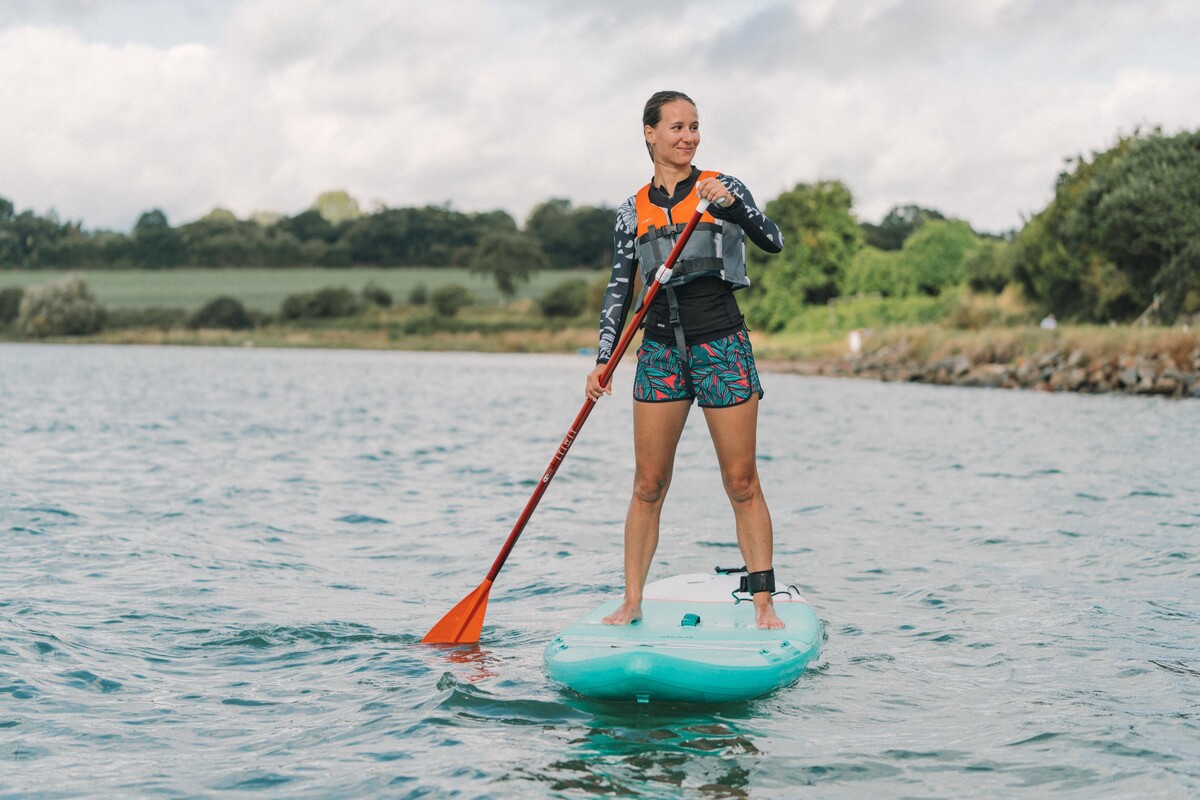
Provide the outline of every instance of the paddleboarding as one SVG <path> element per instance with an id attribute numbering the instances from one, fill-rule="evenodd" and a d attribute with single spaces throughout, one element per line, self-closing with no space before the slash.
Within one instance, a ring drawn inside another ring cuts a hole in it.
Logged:
<path id="1" fill-rule="evenodd" d="M 598 699 L 654 702 L 717 703 L 747 700 L 793 683 L 819 654 L 823 629 L 812 608 L 793 586 L 774 593 L 776 611 L 787 627 L 782 629 L 761 629 L 755 626 L 755 613 L 750 594 L 739 591 L 742 582 L 737 574 L 686 574 L 647 584 L 642 601 L 642 619 L 630 625 L 605 625 L 601 620 L 619 606 L 620 599 L 609 600 L 564 630 L 549 643 L 544 652 L 545 670 L 551 679 L 580 694 Z"/>
<path id="2" fill-rule="evenodd" d="M 692 98 L 678 91 L 659 91 L 646 102 L 642 117 L 645 145 L 654 167 L 652 179 L 619 207 L 614 220 L 614 262 L 602 304 L 596 363 L 585 379 L 585 400 L 481 584 L 440 619 L 421 641 L 434 645 L 479 642 L 491 589 L 512 550 L 599 398 L 612 392 L 611 377 L 637 331 L 646 330 L 637 353 L 633 392 L 634 484 L 625 521 L 624 597 L 606 603 L 556 637 L 545 650 L 545 666 L 552 679 L 585 696 L 638 701 L 729 702 L 755 697 L 794 682 L 820 650 L 821 625 L 793 586 L 777 590 L 773 563 L 773 531 L 757 468 L 758 403 L 764 395 L 746 325 L 733 293 L 750 285 L 746 269 L 746 241 L 768 254 L 782 252 L 782 234 L 739 179 L 718 170 L 702 170 L 691 162 L 700 140 L 698 111 Z M 744 567 L 716 575 L 683 575 L 645 586 L 658 540 L 661 509 L 672 478 L 677 444 L 693 404 L 702 410 L 733 516 Z M 635 303 L 635 286 L 645 287 Z"/>

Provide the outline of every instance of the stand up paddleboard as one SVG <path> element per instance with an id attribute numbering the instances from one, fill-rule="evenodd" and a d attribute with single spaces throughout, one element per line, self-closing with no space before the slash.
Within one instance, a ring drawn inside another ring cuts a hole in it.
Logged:
<path id="1" fill-rule="evenodd" d="M 587 697 L 616 700 L 715 703 L 749 699 L 789 684 L 801 675 L 808 663 L 819 654 L 822 628 L 813 610 L 793 588 L 775 593 L 775 611 L 788 627 L 777 630 L 757 629 L 751 595 L 736 593 L 741 582 L 735 574 L 687 574 L 649 583 L 644 592 L 642 620 L 629 626 L 604 625 L 601 620 L 619 606 L 620 600 L 608 601 L 556 636 L 545 649 L 544 661 L 548 677 Z"/>

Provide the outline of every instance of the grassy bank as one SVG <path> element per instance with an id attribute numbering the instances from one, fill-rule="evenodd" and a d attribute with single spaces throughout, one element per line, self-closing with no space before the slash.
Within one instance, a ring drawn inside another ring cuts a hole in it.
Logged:
<path id="1" fill-rule="evenodd" d="M 492 277 L 473 274 L 462 268 L 413 267 L 389 269 L 371 268 L 208 269 L 60 271 L 0 271 L 0 287 L 15 286 L 24 289 L 56 280 L 68 274 L 80 275 L 85 280 L 100 303 L 112 309 L 160 307 L 193 311 L 220 294 L 235 297 L 248 308 L 265 312 L 276 312 L 285 297 L 293 293 L 314 291 L 327 286 L 344 286 L 357 293 L 370 281 L 385 289 L 402 303 L 418 285 L 431 291 L 442 285 L 459 284 L 471 291 L 479 303 L 498 304 L 502 298 Z M 596 279 L 601 273 L 594 270 L 544 270 L 534 274 L 530 283 L 519 287 L 518 298 L 538 297 L 551 287 L 570 278 Z"/>

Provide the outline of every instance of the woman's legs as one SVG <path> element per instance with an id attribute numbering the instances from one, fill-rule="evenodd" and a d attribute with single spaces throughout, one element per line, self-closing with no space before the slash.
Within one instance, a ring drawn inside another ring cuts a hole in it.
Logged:
<path id="1" fill-rule="evenodd" d="M 686 400 L 652 403 L 635 401 L 633 415 L 635 464 L 634 488 L 625 523 L 625 596 L 623 604 L 602 621 L 607 624 L 626 624 L 641 618 L 641 600 L 650 565 L 658 543 L 661 510 L 671 478 L 676 450 L 691 404 Z"/>
<path id="2" fill-rule="evenodd" d="M 704 413 L 716 451 L 724 486 L 734 511 L 738 543 L 749 571 L 754 572 L 771 569 L 773 565 L 773 532 L 769 512 L 762 492 L 756 465 L 756 443 L 758 395 L 753 393 L 748 401 L 736 406 L 721 408 L 705 408 Z M 781 628 L 785 625 L 776 614 L 770 593 L 761 592 L 754 595 L 757 625 L 761 628 Z"/>

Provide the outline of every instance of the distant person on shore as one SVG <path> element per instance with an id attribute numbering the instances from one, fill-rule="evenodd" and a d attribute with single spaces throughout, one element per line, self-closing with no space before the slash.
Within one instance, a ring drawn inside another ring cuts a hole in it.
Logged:
<path id="1" fill-rule="evenodd" d="M 763 394 L 744 321 L 733 292 L 747 285 L 744 237 L 770 254 L 783 250 L 780 229 L 757 208 L 749 190 L 736 178 L 714 171 L 702 171 L 692 164 L 700 139 L 697 107 L 681 92 L 658 92 L 649 99 L 643 111 L 643 134 L 654 168 L 652 180 L 619 207 L 615 229 L 615 258 L 601 317 L 597 366 L 586 378 L 586 395 L 595 400 L 612 389 L 599 383 L 632 305 L 635 269 L 647 286 L 670 253 L 680 232 L 694 213 L 701 198 L 712 202 L 687 244 L 688 257 L 677 262 L 671 279 L 656 296 L 645 317 L 645 334 L 637 355 L 633 411 L 635 465 L 634 486 L 625 524 L 625 592 L 623 604 L 603 622 L 625 625 L 640 619 L 643 590 L 658 541 L 662 506 L 671 480 L 677 446 L 693 400 L 703 409 L 728 497 L 734 511 L 738 542 L 749 573 L 746 584 L 753 597 L 758 628 L 784 628 L 774 609 L 773 531 L 756 466 L 757 405 Z"/>
<path id="2" fill-rule="evenodd" d="M 1057 328 L 1057 322 L 1053 313 L 1049 313 L 1042 320 L 1040 324 L 1040 328 L 1047 330 L 1053 330 Z"/>

